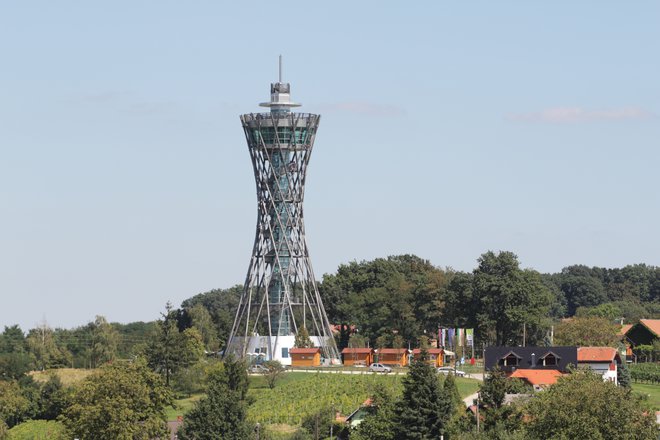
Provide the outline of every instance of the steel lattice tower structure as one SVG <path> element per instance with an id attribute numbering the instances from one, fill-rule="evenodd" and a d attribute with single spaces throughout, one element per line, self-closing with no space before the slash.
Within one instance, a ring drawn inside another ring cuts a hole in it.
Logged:
<path id="1" fill-rule="evenodd" d="M 290 83 L 282 83 L 282 65 L 280 56 L 279 81 L 271 84 L 271 101 L 259 105 L 270 108 L 270 112 L 245 114 L 240 117 L 245 134 L 256 180 L 258 213 L 255 242 L 243 293 L 241 297 L 225 353 L 241 357 L 257 354 L 290 365 L 289 349 L 294 345 L 295 336 L 302 327 L 306 328 L 314 345 L 321 348 L 323 356 L 329 363 L 340 358 L 321 299 L 314 276 L 306 242 L 303 213 L 304 188 L 307 168 L 321 115 L 291 112 L 291 108 L 301 106 L 290 101 Z"/>

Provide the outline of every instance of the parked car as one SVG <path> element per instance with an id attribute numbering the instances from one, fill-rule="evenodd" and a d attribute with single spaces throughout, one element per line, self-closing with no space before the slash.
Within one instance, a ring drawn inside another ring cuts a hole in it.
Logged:
<path id="1" fill-rule="evenodd" d="M 393 370 L 389 367 L 380 363 L 372 363 L 369 367 L 369 371 L 372 372 L 379 372 L 388 373 L 392 371 Z"/>
<path id="2" fill-rule="evenodd" d="M 456 370 L 452 367 L 441 367 L 437 368 L 437 372 L 442 374 L 447 375 L 451 373 L 458 377 L 462 377 L 467 376 L 465 372 L 460 370 Z"/>
<path id="3" fill-rule="evenodd" d="M 268 369 L 264 366 L 260 364 L 256 364 L 249 367 L 248 370 L 249 373 L 262 374 L 268 373 Z"/>

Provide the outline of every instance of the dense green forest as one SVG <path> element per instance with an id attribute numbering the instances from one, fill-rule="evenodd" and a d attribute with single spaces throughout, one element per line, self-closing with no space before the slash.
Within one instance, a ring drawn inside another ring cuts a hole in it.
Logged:
<path id="1" fill-rule="evenodd" d="M 522 267 L 516 255 L 510 252 L 486 252 L 477 259 L 477 266 L 471 273 L 436 267 L 428 261 L 412 255 L 402 255 L 341 265 L 334 274 L 325 274 L 318 285 L 331 322 L 342 326 L 336 340 L 341 348 L 350 344 L 370 344 L 374 346 L 417 346 L 424 337 L 435 336 L 438 326 L 474 328 L 477 349 L 490 344 L 521 344 L 524 336 L 527 344 L 550 344 L 550 329 L 554 328 L 554 343 L 570 345 L 618 345 L 620 322 L 632 323 L 640 318 L 660 318 L 660 268 L 641 264 L 614 269 L 570 265 L 556 274 L 544 274 Z M 16 325 L 6 326 L 0 336 L 0 434 L 26 420 L 61 420 L 68 432 L 83 433 L 97 420 L 88 420 L 89 412 L 75 402 L 96 402 L 99 390 L 121 384 L 116 398 L 124 405 L 115 413 L 128 415 L 122 427 L 129 430 L 139 427 L 151 438 L 162 432 L 163 409 L 174 396 L 187 397 L 217 386 L 209 381 L 218 365 L 217 355 L 226 342 L 242 290 L 242 285 L 198 294 L 186 300 L 177 308 L 167 303 L 156 322 L 110 323 L 102 316 L 97 316 L 87 324 L 73 329 L 52 328 L 45 322 L 25 332 Z M 42 380 L 34 372 L 66 367 L 97 369 L 78 386 L 70 387 L 51 374 Z M 641 368 L 633 371 L 633 380 L 655 382 L 657 372 Z M 645 346 L 648 352 L 639 353 L 645 359 L 656 359 L 660 351 L 660 346 Z M 119 399 L 130 386 L 135 386 L 133 399 Z M 205 401 L 205 405 L 228 405 L 232 402 L 225 400 Z M 149 387 L 160 390 L 157 395 L 143 393 Z M 106 438 L 118 438 L 116 432 L 109 432 Z M 144 384 L 133 382 L 138 376 Z"/>
<path id="2" fill-rule="evenodd" d="M 612 322 L 633 323 L 639 318 L 660 318 L 660 267 L 638 264 L 613 269 L 576 265 L 565 267 L 560 273 L 544 274 L 522 267 L 516 255 L 510 252 L 486 252 L 477 259 L 477 267 L 470 273 L 434 266 L 431 262 L 413 255 L 401 255 L 339 265 L 336 273 L 324 275 L 318 284 L 330 322 L 344 325 L 338 337 L 340 348 L 346 346 L 352 336 L 357 344 L 369 343 L 373 346 L 399 346 L 416 345 L 420 336 L 437 334 L 438 326 L 474 328 L 477 347 L 492 344 L 520 344 L 524 333 L 528 344 L 548 343 L 549 329 L 563 318 L 573 316 L 602 318 Z M 46 322 L 25 332 L 17 326 L 6 326 L 0 337 L 0 369 L 6 375 L 18 375 L 22 371 L 60 367 L 95 367 L 114 358 L 126 359 L 145 352 L 159 330 L 156 322 L 110 323 L 101 315 L 85 325 L 72 329 L 50 328 Z M 229 334 L 242 288 L 238 285 L 227 289 L 217 289 L 195 295 L 184 301 L 178 309 L 168 305 L 163 317 L 180 332 L 195 327 L 206 352 L 216 352 L 222 348 Z M 357 334 L 348 335 L 349 325 L 358 329 Z"/>
<path id="3" fill-rule="evenodd" d="M 574 316 L 589 316 L 632 323 L 641 318 L 660 318 L 660 267 L 639 264 L 611 269 L 579 265 L 569 266 L 555 274 L 542 274 L 534 270 L 522 268 L 516 255 L 510 252 L 486 252 L 478 260 L 478 266 L 470 273 L 435 266 L 428 261 L 413 255 L 402 255 L 340 265 L 335 274 L 326 274 L 318 284 L 329 319 L 333 324 L 345 324 L 338 341 L 341 347 L 346 346 L 350 336 L 346 330 L 350 324 L 359 329 L 354 338 L 369 341 L 372 346 L 390 346 L 414 344 L 421 335 L 436 335 L 438 326 L 475 328 L 477 345 L 522 343 L 524 327 L 528 344 L 547 342 L 550 326 L 564 318 Z M 211 315 L 221 346 L 230 332 L 234 311 L 242 290 L 242 285 L 198 294 L 182 303 L 183 325 L 188 311 L 196 305 L 202 304 Z"/>

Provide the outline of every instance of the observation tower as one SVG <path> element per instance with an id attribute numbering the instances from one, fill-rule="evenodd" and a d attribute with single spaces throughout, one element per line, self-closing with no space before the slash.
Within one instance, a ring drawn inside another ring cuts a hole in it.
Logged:
<path id="1" fill-rule="evenodd" d="M 282 83 L 282 60 L 279 56 L 279 81 L 271 84 L 271 100 L 259 106 L 270 108 L 270 112 L 245 114 L 240 117 L 245 134 L 256 180 L 257 200 L 257 220 L 255 241 L 243 292 L 239 304 L 225 354 L 242 358 L 256 356 L 266 360 L 277 360 L 286 366 L 291 364 L 289 350 L 294 346 L 295 336 L 302 328 L 306 329 L 314 346 L 319 347 L 326 364 L 338 361 L 339 355 L 316 283 L 305 238 L 303 211 L 304 188 L 307 168 L 321 115 L 291 112 L 301 105 L 290 101 L 290 83 Z"/>

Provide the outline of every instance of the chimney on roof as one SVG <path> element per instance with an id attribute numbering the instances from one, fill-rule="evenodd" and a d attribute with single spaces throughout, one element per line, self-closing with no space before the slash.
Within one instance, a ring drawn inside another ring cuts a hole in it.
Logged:
<path id="1" fill-rule="evenodd" d="M 531 368 L 534 368 L 536 363 L 535 357 L 535 353 L 532 353 L 531 356 Z"/>

